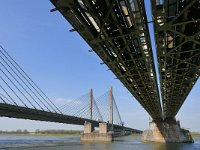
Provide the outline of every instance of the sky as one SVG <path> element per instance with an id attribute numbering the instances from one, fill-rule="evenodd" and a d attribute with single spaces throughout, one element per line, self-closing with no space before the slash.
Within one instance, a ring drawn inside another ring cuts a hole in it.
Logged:
<path id="1" fill-rule="evenodd" d="M 148 128 L 149 116 L 141 106 L 122 84 L 119 80 L 115 79 L 115 75 L 110 71 L 108 71 L 108 66 L 99 64 L 102 62 L 98 56 L 94 53 L 89 52 L 90 48 L 77 32 L 69 32 L 72 27 L 62 16 L 58 11 L 51 13 L 50 10 L 55 7 L 47 0 L 8 0 L 4 1 L 0 1 L 1 8 L 0 11 L 0 45 L 4 47 L 7 51 L 32 79 L 51 99 L 55 104 L 59 103 L 61 98 L 64 101 L 74 99 L 84 94 L 89 92 L 90 88 L 93 88 L 95 98 L 106 92 L 112 86 L 116 102 L 118 106 L 122 119 L 125 123 L 125 125 L 134 128 L 143 130 Z M 199 99 L 200 95 L 200 84 L 199 80 L 183 105 L 176 118 L 180 121 L 182 126 L 193 131 L 200 131 L 199 125 L 200 123 L 200 111 L 199 107 L 200 103 Z M 27 129 L 31 131 L 38 129 L 66 129 L 64 130 L 82 129 L 82 126 L 70 125 L 26 120 L 1 117 L 0 120 L 0 130 L 6 130 Z M 152 44 L 154 53 L 155 53 L 155 44 Z M 150 31 L 152 34 L 152 25 L 150 25 Z M 153 34 L 150 35 L 153 39 Z"/>

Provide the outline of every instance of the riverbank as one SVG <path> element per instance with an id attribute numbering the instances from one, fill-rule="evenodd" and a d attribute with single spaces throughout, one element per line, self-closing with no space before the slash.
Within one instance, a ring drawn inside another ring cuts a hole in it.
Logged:
<path id="1" fill-rule="evenodd" d="M 142 136 L 142 134 L 132 134 L 128 136 L 130 137 L 137 138 L 141 138 Z"/>
<path id="2" fill-rule="evenodd" d="M 5 134 L 0 134 L 0 136 L 5 136 L 3 135 L 7 136 L 5 135 L 21 136 L 67 136 L 65 137 L 69 136 L 68 137 L 76 136 L 80 136 L 81 133 L 67 134 L 60 134 L 46 133 L 33 133 L 19 134 L 15 133 L 9 134 L 3 133 Z M 137 138 L 141 138 L 142 134 L 132 134 L 127 137 Z"/>
<path id="3" fill-rule="evenodd" d="M 67 131 L 67 132 L 66 134 L 66 130 L 65 133 L 38 133 L 34 132 L 22 133 L 0 133 L 0 136 L 6 135 L 21 136 L 67 136 L 65 137 L 70 136 L 68 137 L 73 136 L 80 136 L 81 132 L 84 132 L 82 131 Z M 192 132 L 191 134 L 193 138 L 200 138 L 200 133 L 198 132 Z M 127 137 L 140 138 L 142 137 L 142 134 L 132 134 Z"/>
<path id="4" fill-rule="evenodd" d="M 80 136 L 80 134 L 40 134 L 31 133 L 27 134 L 0 134 L 0 136 L 8 135 L 21 136 Z"/>
<path id="5" fill-rule="evenodd" d="M 0 131 L 0 135 L 7 135 L 22 136 L 78 136 L 84 131 L 78 130 L 37 130 L 34 132 L 30 132 L 26 130 L 18 130 L 14 131 Z"/>
<path id="6" fill-rule="evenodd" d="M 80 134 L 37 134 L 33 133 L 29 133 L 27 134 L 0 134 L 0 136 L 5 136 L 9 135 L 16 136 L 71 136 L 69 137 L 74 136 L 80 136 Z"/>
<path id="7" fill-rule="evenodd" d="M 198 132 L 191 132 L 192 137 L 195 138 L 200 138 L 200 133 Z"/>

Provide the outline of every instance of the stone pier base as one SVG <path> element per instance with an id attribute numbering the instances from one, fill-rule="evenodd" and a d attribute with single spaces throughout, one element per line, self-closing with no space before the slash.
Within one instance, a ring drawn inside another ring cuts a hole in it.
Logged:
<path id="1" fill-rule="evenodd" d="M 178 121 L 172 120 L 174 121 L 162 121 L 156 122 L 154 121 L 149 123 L 149 129 L 144 131 L 143 134 L 143 140 L 147 142 L 157 142 L 174 143 L 178 143 L 193 142 L 193 140 L 189 131 L 181 128 L 180 125 L 179 121 Z"/>
<path id="2" fill-rule="evenodd" d="M 113 141 L 113 138 L 112 133 L 102 134 L 101 134 L 97 132 L 95 132 L 88 134 L 82 133 L 81 136 L 81 141 L 107 141 L 108 142 Z"/>
<path id="3" fill-rule="evenodd" d="M 91 123 L 87 122 L 85 122 L 84 127 L 84 131 L 81 135 L 81 141 L 113 141 L 113 134 L 112 132 L 108 132 L 108 127 L 107 123 L 100 123 L 99 126 L 99 131 L 94 131 L 94 130 Z"/>

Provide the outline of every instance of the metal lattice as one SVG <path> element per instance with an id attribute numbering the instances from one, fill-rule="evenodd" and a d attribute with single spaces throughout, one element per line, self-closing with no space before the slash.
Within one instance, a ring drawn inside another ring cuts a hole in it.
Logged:
<path id="1" fill-rule="evenodd" d="M 159 65 L 160 78 L 160 82 L 162 94 L 163 104 L 164 119 L 173 119 L 181 107 L 186 98 L 197 80 L 199 76 L 200 70 L 200 0 L 164 0 L 164 4 L 160 4 L 159 0 L 155 1 L 155 0 L 152 3 L 153 14 L 154 18 L 154 27 L 157 46 L 157 53 Z"/>
<path id="2" fill-rule="evenodd" d="M 148 28 L 146 15 L 143 0 L 50 0 L 56 7 L 62 14 L 69 22 L 80 34 L 102 60 L 125 86 L 135 97 L 148 113 L 155 119 L 162 119 L 162 113 L 159 96 L 153 59 Z"/>

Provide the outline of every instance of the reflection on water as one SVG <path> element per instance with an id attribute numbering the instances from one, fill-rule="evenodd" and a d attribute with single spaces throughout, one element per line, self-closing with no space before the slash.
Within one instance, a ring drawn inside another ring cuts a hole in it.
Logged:
<path id="1" fill-rule="evenodd" d="M 141 138 L 126 137 L 122 137 L 118 138 L 113 142 L 81 142 L 79 137 L 70 137 L 42 136 L 11 136 L 3 135 L 5 136 L 0 136 L 0 149 L 22 150 L 200 150 L 200 139 L 195 139 L 195 143 L 184 143 L 180 144 L 176 143 L 175 144 L 153 143 L 144 143 L 139 139 Z"/>

